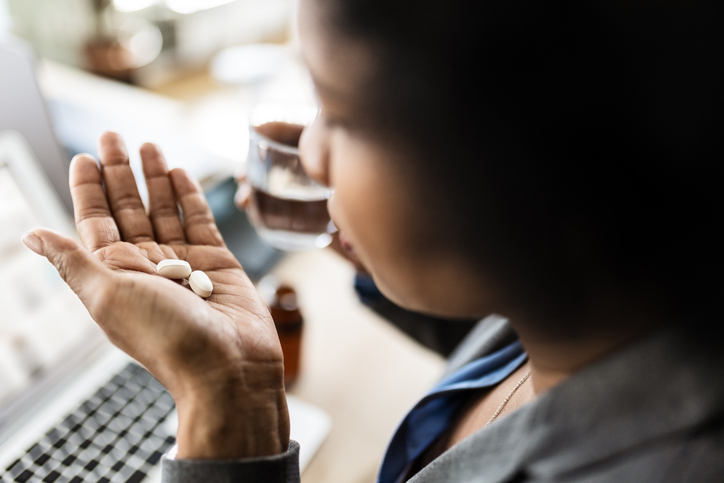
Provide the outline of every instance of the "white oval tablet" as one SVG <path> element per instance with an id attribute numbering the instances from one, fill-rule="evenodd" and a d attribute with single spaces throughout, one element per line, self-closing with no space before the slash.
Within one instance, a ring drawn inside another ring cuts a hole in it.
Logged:
<path id="1" fill-rule="evenodd" d="M 192 272 L 189 278 L 189 284 L 191 288 L 195 293 L 204 298 L 208 297 L 212 294 L 213 290 L 213 285 L 211 281 L 207 275 L 202 271 L 197 271 Z"/>
<path id="2" fill-rule="evenodd" d="M 189 277 L 192 271 L 188 262 L 181 260 L 171 259 L 167 259 L 158 263 L 156 269 L 158 274 L 166 278 L 173 279 L 183 279 Z"/>

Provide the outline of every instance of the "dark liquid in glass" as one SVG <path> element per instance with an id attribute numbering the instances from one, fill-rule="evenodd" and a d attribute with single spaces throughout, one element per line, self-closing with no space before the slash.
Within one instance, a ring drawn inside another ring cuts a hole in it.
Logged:
<path id="1" fill-rule="evenodd" d="M 299 140 L 301 136 L 304 126 L 300 125 L 274 121 L 262 124 L 254 128 L 257 133 L 281 144 L 287 145 L 291 147 L 297 148 L 299 144 Z"/>
<path id="2" fill-rule="evenodd" d="M 252 203 L 256 210 L 260 222 L 267 230 L 280 230 L 299 233 L 312 234 L 318 234 L 327 232 L 330 219 L 327 209 L 327 199 L 304 200 L 279 197 L 252 186 Z M 256 132 L 276 142 L 296 148 L 298 147 L 300 137 L 304 126 L 280 122 L 269 122 L 254 128 Z M 287 154 L 278 154 L 282 156 L 290 156 Z"/>
<path id="3" fill-rule="evenodd" d="M 330 219 L 327 209 L 327 200 L 316 200 L 308 201 L 279 198 L 256 188 L 253 191 L 253 202 L 256 206 L 261 221 L 267 229 L 276 230 L 283 230 L 304 233 L 321 233 L 326 232 Z"/>

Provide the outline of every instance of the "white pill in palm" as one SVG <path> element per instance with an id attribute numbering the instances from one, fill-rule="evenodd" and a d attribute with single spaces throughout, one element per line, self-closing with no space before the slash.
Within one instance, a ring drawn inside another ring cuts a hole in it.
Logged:
<path id="1" fill-rule="evenodd" d="M 158 263 L 156 269 L 158 274 L 166 278 L 173 279 L 183 279 L 189 277 L 192 271 L 188 262 L 182 260 L 172 259 L 167 259 Z"/>
<path id="2" fill-rule="evenodd" d="M 189 284 L 191 288 L 195 293 L 204 298 L 208 297 L 212 294 L 213 290 L 213 285 L 211 281 L 207 275 L 202 271 L 197 271 L 192 272 L 189 278 Z"/>

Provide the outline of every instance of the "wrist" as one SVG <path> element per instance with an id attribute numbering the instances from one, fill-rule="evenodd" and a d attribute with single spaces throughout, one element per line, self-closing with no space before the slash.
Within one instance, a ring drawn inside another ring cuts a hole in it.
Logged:
<path id="1" fill-rule="evenodd" d="M 232 374 L 222 385 L 217 383 L 187 392 L 176 401 L 179 421 L 177 438 L 178 450 L 177 459 L 237 459 L 272 455 L 287 451 L 289 443 L 289 420 L 283 381 L 283 370 L 273 370 L 279 375 L 268 379 L 260 378 L 258 372 L 254 372 L 254 380 L 265 380 L 273 383 L 252 387 L 249 380 Z"/>

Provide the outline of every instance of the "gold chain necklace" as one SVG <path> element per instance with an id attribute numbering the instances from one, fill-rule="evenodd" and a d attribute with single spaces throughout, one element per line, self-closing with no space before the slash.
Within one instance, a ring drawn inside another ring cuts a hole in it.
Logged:
<path id="1" fill-rule="evenodd" d="M 524 382 L 530 377 L 531 371 L 529 370 L 509 393 L 502 403 L 498 408 L 490 419 L 485 426 L 486 427 L 492 423 L 500 413 L 515 393 Z"/>

